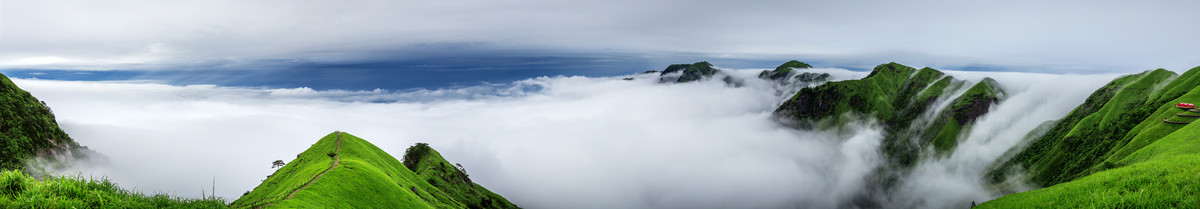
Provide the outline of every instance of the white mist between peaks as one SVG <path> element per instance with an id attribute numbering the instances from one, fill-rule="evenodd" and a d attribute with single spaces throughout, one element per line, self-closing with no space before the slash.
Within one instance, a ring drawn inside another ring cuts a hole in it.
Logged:
<path id="1" fill-rule="evenodd" d="M 63 128 L 78 142 L 107 156 L 110 162 L 65 172 L 106 177 L 126 188 L 194 197 L 211 188 L 215 176 L 217 195 L 231 201 L 257 185 L 275 170 L 269 167 L 273 160 L 289 161 L 321 137 L 333 131 L 345 131 L 368 140 L 394 156 L 401 156 L 405 148 L 417 142 L 427 142 L 450 161 L 463 164 L 476 182 L 525 208 L 832 208 L 850 200 L 863 186 L 865 177 L 880 163 L 878 150 L 882 129 L 872 123 L 852 124 L 841 131 L 803 131 L 781 126 L 770 116 L 775 108 L 792 95 L 775 93 L 781 87 L 755 77 L 760 70 L 724 70 L 746 84 L 734 89 L 717 79 L 683 84 L 660 84 L 655 74 L 608 77 L 539 77 L 502 85 L 404 92 L 242 88 L 205 85 L 177 86 L 160 84 L 13 79 L 19 85 L 50 105 Z M 1010 97 L 978 121 L 969 138 L 948 158 L 921 163 L 916 170 L 945 183 L 919 178 L 906 179 L 903 189 L 955 199 L 991 198 L 976 181 L 980 171 L 1040 122 L 1058 118 L 1113 76 L 1062 76 L 1058 75 L 952 72 L 955 76 L 988 75 L 1002 82 Z M 858 79 L 867 73 L 837 69 L 814 69 L 833 74 L 835 79 Z M 918 203 L 923 197 L 905 197 Z"/>

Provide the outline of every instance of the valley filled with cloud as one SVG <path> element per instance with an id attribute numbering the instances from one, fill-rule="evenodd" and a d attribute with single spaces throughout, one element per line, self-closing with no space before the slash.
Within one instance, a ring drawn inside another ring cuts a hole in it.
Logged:
<path id="1" fill-rule="evenodd" d="M 50 104 L 61 125 L 75 140 L 106 156 L 109 160 L 61 172 L 106 177 L 138 191 L 197 196 L 215 184 L 217 195 L 233 200 L 271 174 L 270 161 L 291 159 L 323 135 L 343 130 L 368 140 L 397 157 L 406 147 L 421 141 L 438 148 L 449 161 L 461 162 L 477 182 L 527 208 L 732 208 L 837 207 L 857 198 L 876 198 L 897 206 L 936 207 L 985 201 L 997 197 L 977 182 L 987 167 L 1041 122 L 1062 117 L 1096 88 L 1117 75 L 1066 75 L 951 71 L 952 75 L 971 81 L 991 76 L 1002 83 L 1008 97 L 977 123 L 960 147 L 947 157 L 925 159 L 893 194 L 865 194 L 865 179 L 880 163 L 881 128 L 873 121 L 861 121 L 833 130 L 806 131 L 784 126 L 770 114 L 800 86 L 786 86 L 755 78 L 759 69 L 727 70 L 746 84 L 736 88 L 717 79 L 681 84 L 660 83 L 656 74 L 603 77 L 538 77 L 506 84 L 400 91 L 363 91 L 229 87 L 210 85 L 179 86 L 145 82 L 14 79 L 16 83 Z M 814 69 L 833 74 L 835 80 L 862 78 L 867 73 L 840 69 Z"/>

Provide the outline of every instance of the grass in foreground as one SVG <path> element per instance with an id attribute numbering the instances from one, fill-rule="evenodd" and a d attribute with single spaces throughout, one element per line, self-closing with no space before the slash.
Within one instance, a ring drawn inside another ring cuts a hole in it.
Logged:
<path id="1" fill-rule="evenodd" d="M 1113 169 L 1093 174 L 1076 180 L 1037 190 L 1009 195 L 996 200 L 985 202 L 979 208 L 1196 208 L 1200 206 L 1200 170 L 1200 155 L 1179 155 L 1159 158 L 1125 167 Z"/>
<path id="2" fill-rule="evenodd" d="M 123 189 L 107 179 L 87 179 L 81 176 L 50 177 L 46 179 L 36 179 L 26 174 L 13 170 L 0 172 L 0 208 L 227 208 L 225 200 L 218 198 L 190 199 L 170 196 L 165 194 L 147 195 Z"/>

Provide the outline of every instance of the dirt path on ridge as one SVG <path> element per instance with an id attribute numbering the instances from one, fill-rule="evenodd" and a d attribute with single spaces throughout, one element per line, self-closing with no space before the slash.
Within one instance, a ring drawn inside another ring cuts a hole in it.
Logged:
<path id="1" fill-rule="evenodd" d="M 340 144 L 342 136 L 342 132 L 337 132 L 337 137 L 335 141 L 335 149 L 333 158 L 333 164 L 327 169 L 323 171 L 317 175 L 315 177 L 299 188 L 296 189 L 285 197 L 284 199 L 267 204 L 256 208 L 264 208 L 278 202 L 284 201 L 290 199 L 295 195 L 302 190 L 306 188 L 318 180 L 324 175 L 328 172 L 340 165 L 340 154 L 337 153 L 340 151 Z"/>

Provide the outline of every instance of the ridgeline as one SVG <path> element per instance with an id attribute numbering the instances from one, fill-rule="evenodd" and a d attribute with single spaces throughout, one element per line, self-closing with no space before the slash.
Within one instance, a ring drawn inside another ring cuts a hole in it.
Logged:
<path id="1" fill-rule="evenodd" d="M 461 166 L 453 166 L 442 158 L 440 154 L 425 144 L 420 143 L 409 148 L 404 156 L 404 161 L 399 161 L 365 140 L 343 132 L 334 132 L 322 138 L 296 158 L 270 176 L 261 184 L 230 204 L 235 208 L 287 208 L 311 206 L 342 208 L 358 207 L 363 208 L 519 208 L 504 198 L 472 182 Z"/>

